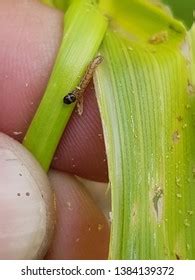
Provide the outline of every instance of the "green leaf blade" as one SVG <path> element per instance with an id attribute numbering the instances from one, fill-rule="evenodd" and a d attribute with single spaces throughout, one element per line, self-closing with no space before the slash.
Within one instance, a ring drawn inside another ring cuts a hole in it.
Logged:
<path id="1" fill-rule="evenodd" d="M 187 72 L 186 61 L 179 50 L 161 46 L 158 51 L 154 53 L 133 42 L 128 42 L 119 36 L 121 35 L 108 31 L 100 51 L 106 60 L 97 70 L 95 81 L 96 90 L 102 118 L 107 148 L 109 175 L 112 188 L 112 199 L 113 203 L 112 214 L 113 219 L 111 236 L 110 253 L 110 259 L 191 259 L 195 257 L 194 245 L 195 241 L 193 236 L 194 218 L 190 213 L 195 213 L 194 198 L 195 191 L 193 187 L 192 170 L 188 164 L 189 159 L 194 162 L 194 153 L 189 141 L 193 131 L 189 109 L 189 98 L 187 92 Z"/>

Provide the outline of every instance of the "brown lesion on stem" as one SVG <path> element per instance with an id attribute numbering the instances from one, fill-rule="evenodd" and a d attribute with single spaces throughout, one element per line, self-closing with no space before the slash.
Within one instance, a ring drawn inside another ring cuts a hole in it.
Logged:
<path id="1" fill-rule="evenodd" d="M 135 225 L 137 220 L 138 206 L 137 202 L 136 204 L 135 202 L 132 208 L 131 217 L 131 221 L 133 225 Z"/>
<path id="2" fill-rule="evenodd" d="M 181 260 L 181 257 L 176 253 L 175 252 L 175 256 L 177 260 Z"/>
<path id="3" fill-rule="evenodd" d="M 194 85 L 188 80 L 187 90 L 189 95 L 190 95 L 194 96 L 195 94 L 195 85 Z"/>
<path id="4" fill-rule="evenodd" d="M 162 30 L 164 31 L 161 31 L 151 36 L 148 41 L 150 44 L 154 44 L 155 45 L 163 43 L 168 41 L 168 32 L 166 30 Z"/>
<path id="5" fill-rule="evenodd" d="M 181 137 L 181 136 L 178 130 L 177 130 L 173 133 L 172 138 L 172 139 L 175 144 L 178 143 Z"/>
<path id="6" fill-rule="evenodd" d="M 182 116 L 178 116 L 177 119 L 179 122 L 182 122 L 183 120 Z"/>
<path id="7" fill-rule="evenodd" d="M 158 222 L 160 221 L 162 216 L 163 200 L 163 190 L 160 186 L 156 186 L 154 190 L 153 199 L 152 198 L 153 205 L 156 215 L 157 220 Z"/>

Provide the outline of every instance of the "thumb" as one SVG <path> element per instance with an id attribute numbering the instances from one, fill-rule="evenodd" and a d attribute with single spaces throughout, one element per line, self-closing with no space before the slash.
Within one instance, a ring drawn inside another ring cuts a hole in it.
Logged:
<path id="1" fill-rule="evenodd" d="M 53 195 L 46 175 L 40 166 L 30 153 L 20 144 L 16 141 L 4 134 L 0 133 L 0 218 L 0 259 L 33 259 L 42 258 L 45 254 L 50 243 L 53 229 Z"/>

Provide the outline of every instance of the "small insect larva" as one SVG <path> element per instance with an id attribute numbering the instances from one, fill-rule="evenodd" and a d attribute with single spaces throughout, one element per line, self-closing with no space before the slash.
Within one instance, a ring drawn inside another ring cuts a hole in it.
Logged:
<path id="1" fill-rule="evenodd" d="M 90 81 L 93 76 L 93 74 L 97 66 L 103 61 L 103 57 L 99 55 L 89 64 L 89 65 L 86 72 L 79 85 L 79 94 L 82 94 L 84 92 L 88 85 Z"/>
<path id="2" fill-rule="evenodd" d="M 97 66 L 103 61 L 103 57 L 100 55 L 94 58 L 94 59 L 89 65 L 82 79 L 79 84 L 74 91 L 69 93 L 65 96 L 64 95 L 63 102 L 66 104 L 71 104 L 78 100 L 79 103 L 83 103 L 81 102 L 82 98 L 82 95 L 86 89 L 90 81 Z M 81 113 L 78 114 L 82 114 L 82 111 Z M 81 111 L 80 109 L 79 111 Z"/>

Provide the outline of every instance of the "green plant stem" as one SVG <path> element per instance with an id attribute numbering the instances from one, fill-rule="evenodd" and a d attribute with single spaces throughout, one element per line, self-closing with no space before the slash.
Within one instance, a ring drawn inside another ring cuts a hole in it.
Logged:
<path id="1" fill-rule="evenodd" d="M 88 65 L 92 59 L 97 53 L 105 33 L 107 26 L 107 21 L 105 17 L 100 14 L 96 5 L 87 0 L 73 2 L 69 8 L 65 16 L 65 20 L 64 24 L 65 28 L 64 34 L 59 52 L 45 93 L 37 111 L 28 130 L 23 142 L 24 146 L 30 150 L 47 172 L 57 146 L 74 108 L 75 104 L 65 105 L 63 102 L 63 97 L 67 94 L 75 89 L 82 77 Z"/>

